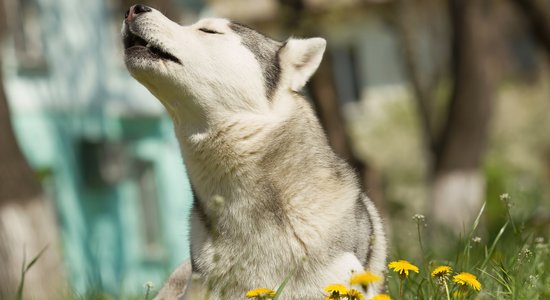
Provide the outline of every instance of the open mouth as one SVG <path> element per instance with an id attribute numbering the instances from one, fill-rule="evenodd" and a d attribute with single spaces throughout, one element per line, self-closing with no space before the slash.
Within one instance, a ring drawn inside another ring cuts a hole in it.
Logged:
<path id="1" fill-rule="evenodd" d="M 154 58 L 172 61 L 181 65 L 181 61 L 173 55 L 161 49 L 157 46 L 153 45 L 142 38 L 134 34 L 128 30 L 126 30 L 123 39 L 124 48 L 126 53 L 145 53 L 149 55 Z"/>

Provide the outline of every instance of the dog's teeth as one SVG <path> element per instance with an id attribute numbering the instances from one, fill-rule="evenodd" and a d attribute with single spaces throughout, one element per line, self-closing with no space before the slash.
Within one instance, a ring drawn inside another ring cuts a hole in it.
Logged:
<path id="1" fill-rule="evenodd" d="M 149 44 L 148 42 L 146 45 L 147 48 L 150 48 L 151 46 L 150 42 Z"/>

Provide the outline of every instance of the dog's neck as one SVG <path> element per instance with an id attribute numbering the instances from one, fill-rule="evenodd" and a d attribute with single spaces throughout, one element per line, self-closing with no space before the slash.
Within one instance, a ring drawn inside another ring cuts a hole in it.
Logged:
<path id="1" fill-rule="evenodd" d="M 175 123 L 175 128 L 189 176 L 195 192 L 204 202 L 209 202 L 213 196 L 221 196 L 229 200 L 236 197 L 243 199 L 247 196 L 258 191 L 251 190 L 258 186 L 253 175 L 262 172 L 257 170 L 265 156 L 267 145 L 272 142 L 269 137 L 291 118 L 296 109 L 294 100 L 285 103 L 281 101 L 272 105 L 269 112 L 222 113 L 206 116 L 208 121 L 199 126 L 186 124 L 185 119 Z"/>
<path id="2" fill-rule="evenodd" d="M 256 101 L 251 100 L 252 95 L 245 96 L 237 95 L 225 95 L 222 97 L 212 95 L 204 96 L 198 96 L 187 93 L 183 90 L 172 92 L 166 92 L 165 89 L 157 89 L 149 88 L 152 93 L 158 98 L 166 109 L 174 123 L 175 128 L 178 135 L 178 139 L 182 139 L 196 141 L 202 137 L 221 129 L 229 123 L 233 123 L 235 119 L 241 119 L 246 120 L 252 118 L 261 118 L 261 116 L 269 115 L 273 107 L 266 97 L 261 98 Z"/>

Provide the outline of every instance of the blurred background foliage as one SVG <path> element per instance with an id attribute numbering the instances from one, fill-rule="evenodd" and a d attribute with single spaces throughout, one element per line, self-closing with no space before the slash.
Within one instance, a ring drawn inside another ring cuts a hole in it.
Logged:
<path id="1" fill-rule="evenodd" d="M 550 2 L 541 0 L 231 0 L 163 0 L 142 2 L 160 10 L 172 19 L 185 25 L 207 16 L 226 17 L 248 25 L 280 41 L 290 36 L 323 36 L 329 41 L 324 60 L 305 92 L 310 97 L 334 150 L 356 169 L 363 186 L 387 220 L 391 255 L 420 256 L 410 245 L 417 239 L 411 217 L 417 213 L 426 214 L 429 251 L 444 258 L 474 219 L 483 202 L 488 202 L 479 233 L 487 240 L 495 236 L 508 216 L 499 196 L 507 192 L 513 201 L 512 218 L 533 234 L 548 239 L 550 226 Z M 125 11 L 134 1 L 2 0 L 0 4 L 1 40 L 0 115 L 0 299 L 14 294 L 24 256 L 32 257 L 46 245 L 50 246 L 26 278 L 26 295 L 33 299 L 56 299 L 63 290 L 90 297 L 97 292 L 117 298 L 143 292 L 143 283 L 150 280 L 158 287 L 174 267 L 188 257 L 187 216 L 192 197 L 170 121 L 157 101 L 128 75 L 124 67 L 119 32 Z"/>

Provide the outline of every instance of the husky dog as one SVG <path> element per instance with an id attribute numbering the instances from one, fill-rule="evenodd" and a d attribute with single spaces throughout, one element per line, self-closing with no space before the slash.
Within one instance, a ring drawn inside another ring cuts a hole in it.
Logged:
<path id="1" fill-rule="evenodd" d="M 381 276 L 385 267 L 386 245 L 382 222 L 374 205 L 360 190 L 358 181 L 348 165 L 334 154 L 312 109 L 300 92 L 321 61 L 327 42 L 321 38 L 297 39 L 291 38 L 284 42 L 275 41 L 243 25 L 223 19 L 203 19 L 192 25 L 181 26 L 169 20 L 158 11 L 143 5 L 134 5 L 128 10 L 122 29 L 126 65 L 131 74 L 162 102 L 172 119 L 194 193 L 194 202 L 191 219 L 191 268 L 185 266 L 169 280 L 167 289 L 186 286 L 184 276 L 191 271 L 202 280 L 211 299 L 243 299 L 247 290 L 262 287 L 276 289 L 288 278 L 280 299 L 322 299 L 325 285 L 333 283 L 347 284 L 352 273 L 367 270 Z M 365 291 L 369 297 L 378 292 L 381 287 L 381 282 Z"/>

